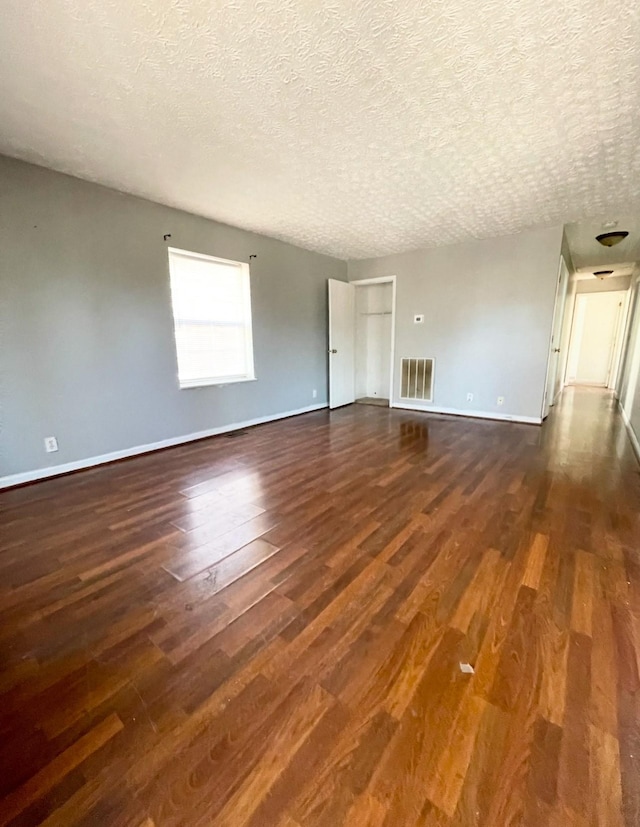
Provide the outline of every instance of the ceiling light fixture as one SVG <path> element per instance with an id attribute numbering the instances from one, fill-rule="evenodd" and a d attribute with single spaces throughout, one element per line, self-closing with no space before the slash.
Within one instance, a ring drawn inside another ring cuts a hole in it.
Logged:
<path id="1" fill-rule="evenodd" d="M 596 240 L 602 245 L 606 247 L 611 247 L 616 245 L 625 239 L 630 234 L 626 231 L 615 231 L 599 234 L 601 235 L 596 236 Z"/>
<path id="2" fill-rule="evenodd" d="M 610 275 L 615 271 L 612 270 L 603 270 L 599 271 L 594 271 L 593 275 L 597 277 L 601 280 Z"/>

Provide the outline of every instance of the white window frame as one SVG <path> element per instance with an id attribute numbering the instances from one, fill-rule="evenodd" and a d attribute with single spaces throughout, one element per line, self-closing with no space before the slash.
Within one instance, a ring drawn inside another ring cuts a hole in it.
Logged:
<path id="1" fill-rule="evenodd" d="M 243 382 L 256 381 L 254 359 L 250 275 L 250 268 L 248 263 L 231 260 L 174 247 L 167 248 L 170 289 L 172 280 L 171 269 L 171 253 L 226 265 L 231 265 L 239 268 L 241 273 L 243 297 L 245 312 L 245 355 L 247 367 L 247 373 L 242 375 L 218 377 L 214 376 L 200 378 L 196 380 L 181 380 L 179 370 L 178 347 L 176 333 L 176 321 L 172 295 L 171 306 L 174 330 L 174 340 L 176 355 L 177 378 L 180 389 L 190 389 L 211 386 L 221 386 Z"/>

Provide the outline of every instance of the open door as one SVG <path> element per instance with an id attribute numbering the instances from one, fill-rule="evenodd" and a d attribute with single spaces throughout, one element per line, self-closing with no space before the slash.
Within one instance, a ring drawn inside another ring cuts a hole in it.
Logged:
<path id="1" fill-rule="evenodd" d="M 355 402 L 355 287 L 346 282 L 328 279 L 329 330 L 329 401 L 330 409 Z"/>

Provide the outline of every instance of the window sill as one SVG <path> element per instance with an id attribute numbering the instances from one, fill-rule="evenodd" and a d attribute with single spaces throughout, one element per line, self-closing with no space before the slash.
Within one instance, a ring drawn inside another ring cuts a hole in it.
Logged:
<path id="1" fill-rule="evenodd" d="M 216 379 L 204 380 L 186 384 L 179 384 L 179 390 L 186 390 L 197 389 L 207 387 L 223 387 L 227 385 L 240 383 L 257 381 L 257 377 L 252 377 Z"/>

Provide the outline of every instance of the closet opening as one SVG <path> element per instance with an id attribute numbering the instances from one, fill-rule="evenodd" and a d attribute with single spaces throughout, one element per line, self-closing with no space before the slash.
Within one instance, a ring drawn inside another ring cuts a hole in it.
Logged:
<path id="1" fill-rule="evenodd" d="M 375 279 L 352 282 L 355 288 L 355 371 L 355 403 L 389 407 L 392 396 L 392 357 L 394 333 L 394 283 L 392 279 Z"/>

